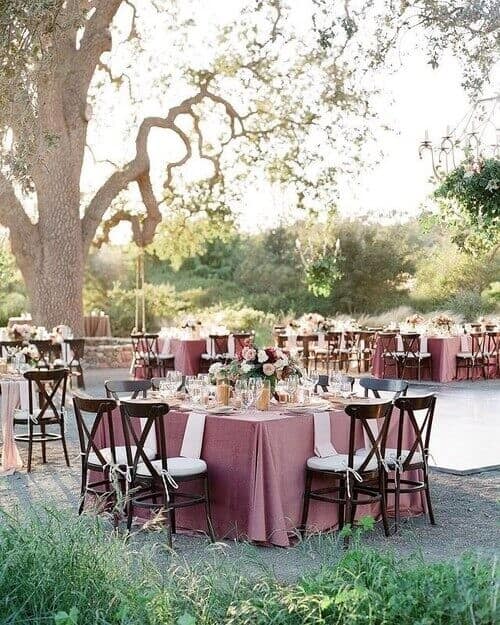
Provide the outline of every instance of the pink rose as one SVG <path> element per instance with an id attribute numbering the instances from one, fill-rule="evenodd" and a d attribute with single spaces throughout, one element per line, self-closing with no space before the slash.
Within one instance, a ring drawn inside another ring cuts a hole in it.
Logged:
<path id="1" fill-rule="evenodd" d="M 274 365 L 270 363 L 267 363 L 263 365 L 263 371 L 264 375 L 269 376 L 273 375 L 275 372 L 275 367 Z"/>
<path id="2" fill-rule="evenodd" d="M 254 360 L 256 357 L 257 353 L 255 349 L 250 347 L 245 347 L 242 351 L 242 356 L 244 360 Z"/>

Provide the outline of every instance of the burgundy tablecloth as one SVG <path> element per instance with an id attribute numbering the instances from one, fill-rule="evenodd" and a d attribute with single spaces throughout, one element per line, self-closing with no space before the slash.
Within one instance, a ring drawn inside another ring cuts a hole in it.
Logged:
<path id="1" fill-rule="evenodd" d="M 429 337 L 427 350 L 431 354 L 432 366 L 432 380 L 440 382 L 448 382 L 456 379 L 460 380 L 467 378 L 467 372 L 465 368 L 460 369 L 456 378 L 456 354 L 461 351 L 461 337 L 456 336 L 454 337 Z M 378 340 L 373 360 L 373 367 L 372 372 L 375 377 L 383 378 L 383 361 L 380 341 Z M 405 379 L 415 379 L 417 376 L 417 368 L 405 369 Z M 386 367 L 386 378 L 397 378 L 394 366 L 390 365 Z M 421 370 L 421 380 L 430 380 L 429 374 L 424 366 Z M 474 377 L 480 377 L 483 373 L 478 367 L 474 371 Z M 491 366 L 489 372 L 491 376 L 495 376 L 495 367 Z"/>
<path id="2" fill-rule="evenodd" d="M 305 480 L 305 461 L 313 455 L 313 415 L 282 416 L 279 412 L 258 413 L 252 412 L 247 415 L 235 416 L 207 416 L 202 455 L 208 466 L 214 527 L 218 538 L 246 540 L 289 547 L 300 521 Z M 338 526 L 338 509 L 336 505 L 311 500 L 309 523 L 310 530 L 325 530 Z M 178 456 L 187 417 L 186 413 L 172 411 L 165 418 L 169 444 L 169 454 Z M 349 419 L 344 412 L 331 412 L 331 419 L 333 444 L 340 453 L 347 452 Z M 176 514 L 178 528 L 206 531 L 203 505 L 179 510 Z M 401 496 L 402 515 L 409 516 L 420 514 L 425 510 L 425 503 L 421 493 Z M 358 507 L 357 517 L 368 515 L 379 517 L 380 507 L 376 505 Z M 396 447 L 396 418 L 391 423 L 390 446 Z M 107 435 L 101 431 L 101 445 L 107 444 Z M 360 429 L 357 444 L 363 446 L 363 437 Z M 115 437 L 120 428 L 117 415 Z M 394 503 L 389 499 L 389 511 Z"/>

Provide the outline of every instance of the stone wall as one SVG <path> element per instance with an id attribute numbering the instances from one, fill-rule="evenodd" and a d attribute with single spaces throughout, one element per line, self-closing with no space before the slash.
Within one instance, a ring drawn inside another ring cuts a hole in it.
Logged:
<path id="1" fill-rule="evenodd" d="M 83 362 L 84 367 L 99 368 L 129 368 L 132 358 L 132 345 L 129 338 L 99 338 L 89 337 L 85 339 L 85 350 Z"/>

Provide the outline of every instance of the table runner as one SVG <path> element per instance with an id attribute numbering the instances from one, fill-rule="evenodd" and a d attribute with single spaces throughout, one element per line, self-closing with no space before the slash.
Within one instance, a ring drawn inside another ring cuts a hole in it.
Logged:
<path id="1" fill-rule="evenodd" d="M 263 412 L 251 411 L 246 414 L 227 416 L 207 415 L 201 457 L 207 462 L 211 493 L 212 515 L 217 538 L 245 540 L 286 547 L 292 544 L 300 519 L 305 481 L 305 467 L 307 459 L 314 455 L 313 414 L 285 416 L 277 412 Z M 338 525 L 338 506 L 312 501 L 310 509 L 309 530 L 335 529 Z M 173 410 L 166 417 L 169 455 L 179 456 L 188 414 Z M 338 453 L 347 453 L 349 425 L 349 417 L 342 411 L 330 413 L 332 442 Z M 203 506 L 177 510 L 177 528 L 206 531 Z M 425 503 L 421 493 L 401 496 L 401 516 L 418 515 L 425 511 Z M 358 507 L 357 517 L 368 515 L 380 517 L 379 504 Z M 397 447 L 397 420 L 392 418 L 388 445 Z M 356 445 L 361 448 L 364 443 L 361 426 L 357 433 Z M 107 446 L 108 438 L 106 431 L 100 431 L 100 445 Z M 114 437 L 119 436 L 120 422 L 117 414 Z M 320 476 L 314 480 L 314 487 L 320 486 L 325 481 Z M 389 498 L 389 513 L 393 507 L 393 499 Z M 182 484 L 188 493 L 191 484 Z M 404 444 L 409 448 L 411 441 L 405 439 Z"/>

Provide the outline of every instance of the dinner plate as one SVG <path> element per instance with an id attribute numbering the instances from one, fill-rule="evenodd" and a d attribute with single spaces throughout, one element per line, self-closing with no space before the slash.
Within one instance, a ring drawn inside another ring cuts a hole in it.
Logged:
<path id="1" fill-rule="evenodd" d="M 206 411 L 208 414 L 219 415 L 231 414 L 231 413 L 235 412 L 235 408 L 231 406 L 221 406 L 217 407 L 207 408 Z"/>
<path id="2" fill-rule="evenodd" d="M 295 412 L 299 413 L 308 412 L 319 412 L 329 410 L 331 406 L 330 402 L 326 401 L 319 402 L 315 402 L 306 404 L 296 404 L 289 406 L 285 409 L 289 412 Z"/>

